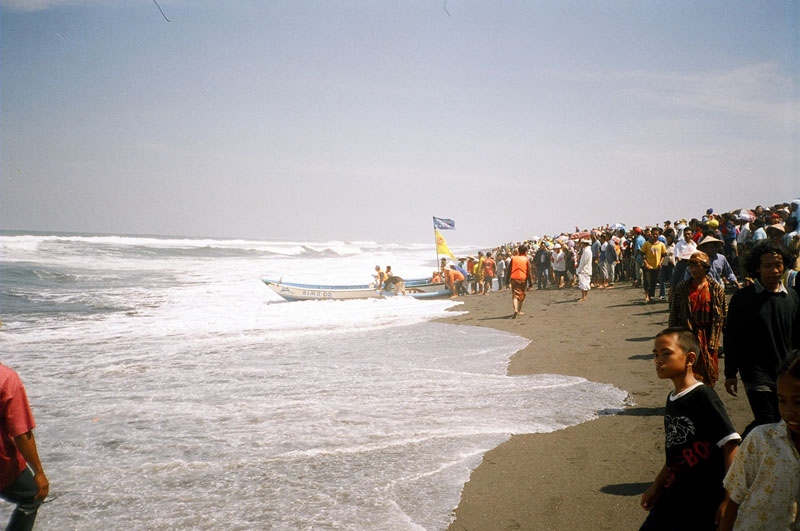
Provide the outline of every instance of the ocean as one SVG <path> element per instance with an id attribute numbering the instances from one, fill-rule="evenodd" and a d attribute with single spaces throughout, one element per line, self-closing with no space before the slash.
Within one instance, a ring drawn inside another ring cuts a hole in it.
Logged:
<path id="1" fill-rule="evenodd" d="M 38 449 L 51 485 L 51 500 L 40 509 L 36 527 L 43 529 L 221 529 L 442 530 L 448 526 L 465 482 L 484 454 L 514 434 L 553 431 L 623 407 L 626 393 L 611 386 L 560 375 L 506 376 L 509 356 L 529 343 L 524 338 L 489 329 L 431 322 L 458 309 L 459 302 L 398 297 L 368 300 L 284 302 L 258 279 L 269 278 L 311 283 L 350 284 L 371 282 L 375 264 L 388 265 L 403 278 L 427 277 L 437 266 L 433 244 L 387 245 L 370 242 L 294 242 L 10 232 L 0 232 L 0 361 L 20 373 L 34 411 Z M 0 501 L 0 517 L 7 519 L 10 506 Z"/>

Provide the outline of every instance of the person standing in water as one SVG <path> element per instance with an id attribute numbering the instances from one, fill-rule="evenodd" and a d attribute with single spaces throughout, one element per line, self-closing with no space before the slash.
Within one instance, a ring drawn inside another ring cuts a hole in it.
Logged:
<path id="1" fill-rule="evenodd" d="M 32 530 L 39 506 L 49 494 L 49 482 L 44 472 L 39 458 L 33 431 L 35 424 L 24 387 L 17 373 L 9 368 L 0 364 L 0 498 L 17 505 L 6 528 L 6 530 Z"/>

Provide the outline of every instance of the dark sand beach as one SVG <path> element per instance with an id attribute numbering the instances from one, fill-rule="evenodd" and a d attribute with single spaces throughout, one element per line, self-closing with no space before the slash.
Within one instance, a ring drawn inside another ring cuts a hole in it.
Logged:
<path id="1" fill-rule="evenodd" d="M 622 413 L 604 416 L 577 426 L 545 434 L 514 434 L 510 440 L 487 453 L 463 490 L 450 530 L 623 530 L 637 530 L 647 515 L 639 506 L 639 499 L 664 463 L 663 406 L 673 383 L 657 378 L 650 355 L 655 335 L 668 324 L 667 303 L 642 304 L 644 292 L 625 283 L 609 290 L 591 289 L 588 301 L 578 303 L 578 289 L 529 291 L 523 310 L 526 314 L 511 320 L 511 296 L 509 291 L 459 298 L 465 303 L 453 309 L 469 312 L 446 320 L 454 324 L 491 327 L 529 338 L 532 343 L 512 357 L 508 371 L 510 375 L 549 373 L 579 376 L 597 382 L 612 384 L 628 392 L 630 404 Z M 722 399 L 738 432 L 752 419 L 746 397 L 734 398 L 726 394 L 721 380 L 714 388 Z"/>

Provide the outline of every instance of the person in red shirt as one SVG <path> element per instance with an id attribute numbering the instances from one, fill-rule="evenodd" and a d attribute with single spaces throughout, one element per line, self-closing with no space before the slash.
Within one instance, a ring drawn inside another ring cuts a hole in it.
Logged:
<path id="1" fill-rule="evenodd" d="M 44 472 L 39 458 L 33 433 L 35 425 L 24 387 L 17 373 L 0 363 L 0 498 L 17 505 L 10 518 L 7 530 L 32 530 L 38 508 L 49 493 L 49 482 Z"/>
<path id="2" fill-rule="evenodd" d="M 492 256 L 491 252 L 487 252 L 486 257 L 484 261 L 484 287 L 483 291 L 484 295 L 488 295 L 488 294 L 492 289 L 492 282 L 495 275 L 496 263 Z"/>

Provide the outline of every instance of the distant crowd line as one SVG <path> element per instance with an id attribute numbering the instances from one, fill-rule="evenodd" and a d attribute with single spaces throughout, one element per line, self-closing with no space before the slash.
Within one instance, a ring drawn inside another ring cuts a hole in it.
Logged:
<path id="1" fill-rule="evenodd" d="M 759 241 L 772 241 L 786 248 L 796 257 L 799 249 L 800 199 L 766 208 L 762 206 L 717 214 L 710 208 L 701 218 L 683 219 L 674 222 L 667 220 L 661 225 L 626 228 L 619 224 L 561 233 L 553 236 L 535 237 L 522 242 L 508 242 L 489 250 L 458 258 L 447 265 L 448 258 L 441 258 L 441 277 L 453 290 L 454 296 L 487 293 L 493 289 L 504 290 L 510 288 L 508 275 L 512 258 L 524 244 L 532 273 L 526 287 L 540 289 L 572 287 L 578 285 L 577 270 L 581 255 L 591 251 L 591 287 L 601 289 L 615 286 L 616 282 L 629 281 L 645 290 L 645 302 L 666 301 L 668 289 L 689 278 L 688 262 L 695 251 L 705 251 L 712 261 L 709 273 L 720 284 L 738 286 L 751 282 L 750 274 L 743 266 L 747 255 Z M 785 271 L 784 284 L 795 286 L 800 265 L 793 262 Z M 450 275 L 448 271 L 455 271 L 461 275 Z M 588 251 L 580 243 L 588 243 Z"/>

